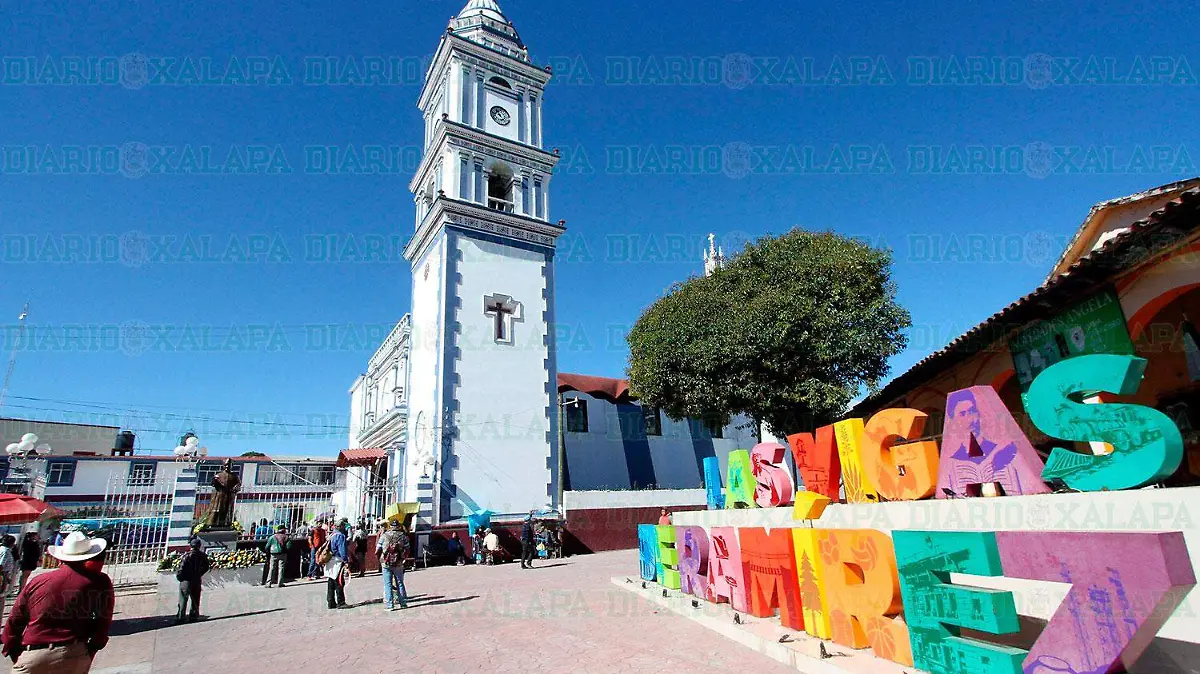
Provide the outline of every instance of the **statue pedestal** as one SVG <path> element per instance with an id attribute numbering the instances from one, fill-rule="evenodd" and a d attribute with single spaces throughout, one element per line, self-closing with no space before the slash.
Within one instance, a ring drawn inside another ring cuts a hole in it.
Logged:
<path id="1" fill-rule="evenodd" d="M 240 535 L 235 529 L 211 529 L 201 533 L 197 536 L 202 542 L 202 548 L 207 549 L 213 547 L 223 547 L 232 552 L 236 550 L 236 545 Z"/>

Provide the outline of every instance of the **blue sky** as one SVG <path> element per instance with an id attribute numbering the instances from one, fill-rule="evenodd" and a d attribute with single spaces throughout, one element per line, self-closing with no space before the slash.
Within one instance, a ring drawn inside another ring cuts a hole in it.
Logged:
<path id="1" fill-rule="evenodd" d="M 387 330 L 409 307 L 409 269 L 398 253 L 413 223 L 408 185 L 421 137 L 417 74 L 461 1 L 426 0 L 410 2 L 170 3 L 56 2 L 11 4 L 0 12 L 4 72 L 0 90 L 0 323 L 6 353 L 22 303 L 30 300 L 32 344 L 20 351 L 3 415 L 116 424 L 139 429 L 142 450 L 170 450 L 181 432 L 195 428 L 213 453 L 333 454 L 344 446 L 349 386 Z M 732 249 L 745 240 L 797 226 L 832 229 L 893 247 L 901 301 L 913 312 L 912 345 L 893 361 L 895 374 L 1038 284 L 1093 203 L 1199 173 L 1196 17 L 1184 3 L 1164 4 L 1145 14 L 1108 2 L 963 3 L 571 2 L 501 2 L 539 63 L 553 63 L 559 76 L 546 95 L 546 144 L 561 147 L 565 160 L 552 185 L 552 216 L 568 220 L 557 267 L 561 370 L 620 377 L 627 357 L 622 332 L 671 284 L 698 272 L 704 236 L 713 231 Z M 361 157 L 380 152 L 396 161 L 342 163 L 339 173 L 322 170 L 335 150 Z M 362 83 L 372 64 L 383 64 L 387 82 Z"/>

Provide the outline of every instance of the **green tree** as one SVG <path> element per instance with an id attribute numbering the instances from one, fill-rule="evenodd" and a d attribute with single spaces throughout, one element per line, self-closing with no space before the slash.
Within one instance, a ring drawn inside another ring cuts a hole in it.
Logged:
<path id="1" fill-rule="evenodd" d="M 661 407 L 671 418 L 725 418 L 740 412 L 767 423 L 778 434 L 796 432 L 836 420 L 863 386 L 874 389 L 888 372 L 888 359 L 904 349 L 911 315 L 896 302 L 890 252 L 831 232 L 812 232 L 797 229 L 779 237 L 766 237 L 753 243 L 710 277 L 692 279 L 680 284 L 646 310 L 628 335 L 631 354 L 628 375 L 633 391 L 643 402 Z"/>
<path id="2" fill-rule="evenodd" d="M 255 451 L 247 451 L 240 455 L 242 457 L 266 457 L 267 455 L 263 453 Z"/>

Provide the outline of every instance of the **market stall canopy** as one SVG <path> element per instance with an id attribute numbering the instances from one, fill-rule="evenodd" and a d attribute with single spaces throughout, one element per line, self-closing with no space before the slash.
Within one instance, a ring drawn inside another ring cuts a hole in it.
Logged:
<path id="1" fill-rule="evenodd" d="M 480 510 L 468 515 L 467 519 L 468 523 L 468 535 L 474 536 L 476 531 L 481 528 L 488 528 L 491 524 L 491 516 L 496 513 L 490 510 Z"/>
<path id="2" fill-rule="evenodd" d="M 8 525 L 13 524 L 25 524 L 51 517 L 59 517 L 66 514 L 41 500 L 17 494 L 0 494 L 0 524 Z"/>
<path id="3" fill-rule="evenodd" d="M 336 466 L 340 468 L 359 466 L 372 466 L 387 457 L 387 450 L 379 448 L 371 448 L 369 449 L 348 449 L 340 451 Z"/>
<path id="4" fill-rule="evenodd" d="M 398 520 L 402 522 L 406 522 L 407 518 L 416 514 L 419 510 L 419 503 L 394 503 L 386 507 L 385 516 L 385 520 Z"/>

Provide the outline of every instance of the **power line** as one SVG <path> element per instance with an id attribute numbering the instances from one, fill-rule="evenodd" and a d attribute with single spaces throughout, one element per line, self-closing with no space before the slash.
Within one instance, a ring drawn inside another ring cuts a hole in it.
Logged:
<path id="1" fill-rule="evenodd" d="M 168 405 L 142 404 L 110 403 L 95 401 L 85 401 L 64 399 L 44 398 L 28 396 L 15 396 L 11 398 L 30 401 L 65 404 L 86 407 L 93 407 L 101 409 L 115 409 L 123 411 L 138 411 L 142 408 L 177 409 L 178 406 Z M 245 410 L 229 408 L 214 408 L 194 407 L 193 410 L 200 411 L 228 412 L 233 413 L 245 413 Z M 277 416 L 301 416 L 310 413 L 298 412 L 264 412 L 255 413 Z"/>
<path id="2" fill-rule="evenodd" d="M 187 414 L 167 414 L 157 416 L 168 416 L 175 417 L 181 420 L 193 420 L 214 423 L 242 424 L 306 428 L 311 428 L 312 424 L 272 421 L 263 421 L 247 419 L 225 419 Z M 10 407 L 44 412 L 71 413 L 84 414 L 89 413 L 67 408 L 51 408 L 11 404 Z M 127 416 L 156 416 L 155 414 L 147 413 L 138 414 L 138 410 L 118 410 L 111 412 L 114 416 L 121 412 L 125 412 Z M 329 425 L 324 428 L 349 431 L 349 425 Z"/>

